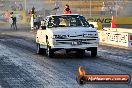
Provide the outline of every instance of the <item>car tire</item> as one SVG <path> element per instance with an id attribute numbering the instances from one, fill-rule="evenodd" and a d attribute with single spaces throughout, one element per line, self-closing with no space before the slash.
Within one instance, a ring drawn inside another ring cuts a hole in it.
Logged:
<path id="1" fill-rule="evenodd" d="M 91 49 L 91 57 L 96 57 L 97 55 L 97 47 L 95 47 Z"/>
<path id="2" fill-rule="evenodd" d="M 37 54 L 46 54 L 46 49 L 44 49 L 40 48 L 40 44 L 38 42 L 37 44 Z"/>
<path id="3" fill-rule="evenodd" d="M 53 58 L 54 52 L 53 48 L 52 50 L 50 46 L 47 46 L 46 55 L 51 58 Z"/>

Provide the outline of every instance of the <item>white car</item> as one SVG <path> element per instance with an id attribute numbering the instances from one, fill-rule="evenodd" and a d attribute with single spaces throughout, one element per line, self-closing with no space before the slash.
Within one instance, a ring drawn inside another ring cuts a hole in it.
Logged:
<path id="1" fill-rule="evenodd" d="M 55 51 L 63 49 L 67 51 L 65 52 L 76 51 L 77 53 L 77 55 L 83 55 L 85 52 L 85 50 L 91 51 L 91 55 L 92 57 L 96 57 L 97 53 L 97 49 L 99 40 L 98 39 L 98 35 L 97 31 L 93 26 L 89 24 L 83 16 L 76 14 L 64 14 L 60 15 L 51 15 L 46 17 L 46 21 L 45 21 L 46 26 L 41 29 L 38 29 L 36 37 L 37 49 L 37 53 L 39 54 L 44 53 L 48 55 L 46 56 L 53 57 Z"/>

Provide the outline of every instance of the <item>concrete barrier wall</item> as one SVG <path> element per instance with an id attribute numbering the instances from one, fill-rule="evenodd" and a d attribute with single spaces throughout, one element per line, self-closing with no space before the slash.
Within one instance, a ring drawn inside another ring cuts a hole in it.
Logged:
<path id="1" fill-rule="evenodd" d="M 109 44 L 123 46 L 128 47 L 132 47 L 132 33 L 127 33 L 115 31 L 98 31 L 99 36 L 100 40 L 100 43 L 104 43 Z"/>
<path id="2" fill-rule="evenodd" d="M 104 30 L 111 31 L 115 31 L 128 33 L 132 33 L 132 27 L 131 29 L 125 28 L 103 28 Z"/>

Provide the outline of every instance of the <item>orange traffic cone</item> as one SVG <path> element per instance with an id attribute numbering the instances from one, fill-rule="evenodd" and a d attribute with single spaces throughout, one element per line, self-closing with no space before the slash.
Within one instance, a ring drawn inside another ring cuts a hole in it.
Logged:
<path id="1" fill-rule="evenodd" d="M 112 16 L 111 24 L 111 28 L 115 28 L 116 26 L 114 16 Z"/>

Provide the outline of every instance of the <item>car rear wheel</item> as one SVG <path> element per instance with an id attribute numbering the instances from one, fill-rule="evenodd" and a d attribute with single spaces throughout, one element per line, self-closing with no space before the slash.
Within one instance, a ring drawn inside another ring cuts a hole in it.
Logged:
<path id="1" fill-rule="evenodd" d="M 52 58 L 54 54 L 54 50 L 50 48 L 52 47 L 48 46 L 47 45 L 46 55 L 51 58 Z"/>
<path id="2" fill-rule="evenodd" d="M 40 44 L 38 42 L 37 45 L 37 54 L 45 54 L 46 52 L 46 50 L 42 48 L 40 48 Z"/>
<path id="3" fill-rule="evenodd" d="M 95 47 L 91 49 L 91 55 L 92 57 L 96 57 L 97 55 L 97 47 Z"/>

